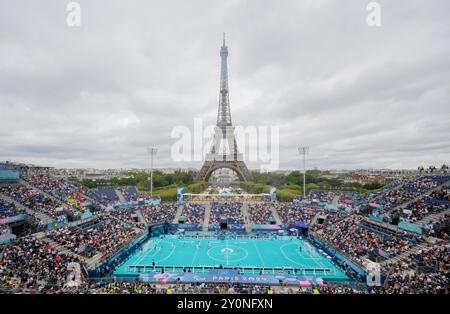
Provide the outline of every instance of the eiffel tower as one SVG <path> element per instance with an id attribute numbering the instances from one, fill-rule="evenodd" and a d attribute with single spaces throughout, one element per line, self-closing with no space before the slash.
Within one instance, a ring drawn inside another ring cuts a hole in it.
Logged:
<path id="1" fill-rule="evenodd" d="M 223 44 L 220 50 L 221 62 L 220 93 L 217 120 L 214 137 L 210 153 L 206 155 L 205 161 L 196 178 L 199 181 L 208 181 L 212 173 L 217 169 L 226 168 L 233 170 L 238 176 L 241 181 L 248 181 L 252 179 L 252 176 L 244 162 L 242 154 L 238 153 L 237 144 L 231 118 L 229 97 L 228 80 L 227 60 L 228 54 L 228 48 L 225 43 L 225 34 L 223 34 Z"/>

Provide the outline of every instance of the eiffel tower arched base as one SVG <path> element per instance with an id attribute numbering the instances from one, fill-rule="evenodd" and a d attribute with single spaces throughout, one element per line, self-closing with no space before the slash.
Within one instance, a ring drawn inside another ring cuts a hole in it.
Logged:
<path id="1" fill-rule="evenodd" d="M 241 181 L 252 181 L 252 175 L 243 161 L 205 161 L 201 169 L 197 175 L 196 180 L 199 181 L 208 181 L 211 175 L 215 170 L 225 168 L 233 170 L 238 176 Z"/>

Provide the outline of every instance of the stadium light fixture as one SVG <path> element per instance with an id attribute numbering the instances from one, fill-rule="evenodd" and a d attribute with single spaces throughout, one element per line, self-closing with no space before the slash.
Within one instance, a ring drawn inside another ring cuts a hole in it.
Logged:
<path id="1" fill-rule="evenodd" d="M 149 147 L 148 150 L 148 152 L 150 156 L 150 196 L 153 197 L 153 161 L 154 157 L 157 153 L 158 149 L 153 147 Z"/>
<path id="2" fill-rule="evenodd" d="M 306 156 L 308 153 L 310 148 L 307 146 L 299 146 L 298 149 L 300 155 L 303 155 L 303 197 L 306 198 L 306 160 Z"/>

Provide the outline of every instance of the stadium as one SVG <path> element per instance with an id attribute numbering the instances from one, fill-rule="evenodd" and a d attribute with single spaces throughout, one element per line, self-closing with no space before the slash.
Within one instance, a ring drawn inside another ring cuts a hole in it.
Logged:
<path id="1" fill-rule="evenodd" d="M 237 295 L 220 300 L 238 300 L 239 306 L 278 306 L 291 306 L 284 312 L 305 310 L 304 301 L 322 294 L 322 299 L 313 299 L 314 310 L 323 310 L 321 301 L 332 295 L 353 295 L 344 308 L 363 311 L 372 306 L 382 312 L 390 302 L 350 302 L 372 296 L 401 299 L 400 295 L 447 295 L 450 291 L 450 114 L 450 36 L 447 15 L 448 0 L 410 1 L 407 6 L 390 1 L 296 1 L 220 1 L 115 2 L 79 0 L 0 4 L 0 297 L 21 294 L 52 298 L 43 308 L 65 309 L 58 300 L 101 294 L 108 306 L 127 295 L 157 295 L 143 310 L 153 310 L 158 303 L 166 310 L 178 299 L 186 310 L 196 297 L 207 312 L 215 294 Z M 270 295 L 294 296 L 298 304 L 279 301 Z M 69 306 L 91 307 L 90 301 L 70 299 Z M 133 310 L 141 296 L 133 296 L 122 312 Z M 24 301 L 2 302 L 21 307 Z"/>
<path id="2" fill-rule="evenodd" d="M 450 178 L 447 168 L 397 179 L 379 190 L 364 194 L 334 191 L 311 191 L 306 197 L 298 196 L 291 202 L 279 202 L 275 199 L 256 201 L 240 189 L 228 187 L 214 187 L 219 192 L 210 196 L 240 192 L 241 201 L 204 201 L 183 201 L 181 192 L 176 202 L 167 202 L 138 191 L 135 187 L 105 188 L 92 190 L 53 175 L 51 169 L 20 164 L 7 163 L 1 166 L 0 207 L 2 232 L 1 237 L 0 273 L 2 293 L 169 293 L 307 293 L 418 293 L 433 294 L 448 293 L 448 257 Z"/>

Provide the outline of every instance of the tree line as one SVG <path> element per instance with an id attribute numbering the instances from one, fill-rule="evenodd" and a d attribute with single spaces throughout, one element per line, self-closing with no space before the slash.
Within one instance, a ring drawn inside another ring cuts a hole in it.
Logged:
<path id="1" fill-rule="evenodd" d="M 275 172 L 266 173 L 252 172 L 253 178 L 253 182 L 241 182 L 240 187 L 252 194 L 268 193 L 270 186 L 276 187 L 278 200 L 283 201 L 291 201 L 296 196 L 303 194 L 303 173 L 298 171 L 294 171 L 288 174 Z M 206 182 L 195 182 L 196 171 L 190 171 L 185 172 L 179 171 L 172 173 L 165 174 L 158 170 L 153 172 L 153 182 L 154 194 L 160 195 L 163 200 L 175 200 L 177 187 L 185 187 L 185 192 L 190 193 L 200 193 L 206 189 L 208 185 Z M 344 183 L 343 177 L 332 176 L 330 172 L 314 169 L 306 171 L 306 193 L 312 190 L 333 190 L 352 191 L 362 193 L 381 188 L 383 184 L 376 182 L 364 185 L 357 183 Z M 135 186 L 141 191 L 146 192 L 150 191 L 150 172 L 126 172 L 123 177 L 116 177 L 108 179 L 83 179 L 80 183 L 89 188 L 93 189 L 107 187 Z"/>

